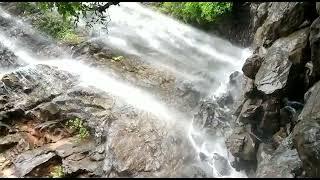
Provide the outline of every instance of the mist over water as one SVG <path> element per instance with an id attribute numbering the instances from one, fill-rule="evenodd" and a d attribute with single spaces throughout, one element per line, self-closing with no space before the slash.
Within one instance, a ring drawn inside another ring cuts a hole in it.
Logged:
<path id="1" fill-rule="evenodd" d="M 213 98 L 220 95 L 226 91 L 226 84 L 229 78 L 230 73 L 241 70 L 242 65 L 244 61 L 250 54 L 250 50 L 237 47 L 227 41 L 201 31 L 160 13 L 156 12 L 137 3 L 129 2 L 121 2 L 119 6 L 111 6 L 109 12 L 111 20 L 108 26 L 108 31 L 104 30 L 97 24 L 91 32 L 91 38 L 101 40 L 109 47 L 113 49 L 119 50 L 125 53 L 137 55 L 147 62 L 156 67 L 165 69 L 173 73 L 182 81 L 187 81 L 192 83 L 201 92 L 206 96 Z M 168 107 L 156 97 L 148 92 L 123 81 L 114 76 L 111 72 L 98 70 L 74 59 L 68 58 L 55 58 L 42 59 L 32 55 L 30 49 L 25 47 L 22 40 L 15 40 L 9 37 L 4 33 L 0 33 L 0 42 L 14 53 L 29 66 L 37 64 L 45 64 L 53 66 L 79 76 L 82 86 L 92 86 L 102 90 L 122 99 L 122 100 L 138 109 L 149 112 L 170 124 L 175 123 L 179 118 L 179 122 L 183 127 L 190 142 L 197 153 L 203 153 L 210 158 L 214 152 L 230 160 L 232 159 L 227 150 L 224 144 L 224 137 L 218 137 L 212 138 L 202 132 L 196 131 L 192 125 L 192 117 L 176 110 Z M 206 162 L 212 169 L 211 177 L 246 177 L 242 172 L 236 172 L 233 168 L 230 176 L 223 176 L 218 173 L 214 165 L 214 159 Z M 3 18 L 10 18 L 22 27 L 25 26 L 17 19 L 1 10 L 0 15 Z M 0 77 L 5 73 L 11 71 L 0 71 Z M 65 53 L 60 49 L 58 50 Z"/>

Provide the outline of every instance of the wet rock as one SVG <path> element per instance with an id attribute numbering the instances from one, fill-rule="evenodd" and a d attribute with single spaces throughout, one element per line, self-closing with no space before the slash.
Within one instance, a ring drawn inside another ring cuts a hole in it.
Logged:
<path id="1" fill-rule="evenodd" d="M 319 15 L 320 15 L 320 3 L 318 2 L 316 2 L 316 9 Z"/>
<path id="2" fill-rule="evenodd" d="M 212 158 L 213 162 L 213 164 L 218 173 L 222 176 L 226 176 L 230 175 L 231 171 L 231 166 L 229 164 L 228 160 L 224 157 L 216 153 L 214 153 Z"/>
<path id="3" fill-rule="evenodd" d="M 258 177 L 269 178 L 273 177 L 282 178 L 293 178 L 298 176 L 301 175 L 302 171 L 302 163 L 300 159 L 299 158 L 298 153 L 296 149 L 293 149 L 293 145 L 292 138 L 291 136 L 288 136 L 272 154 L 271 153 L 272 151 L 271 147 L 268 147 L 267 158 L 263 159 L 262 160 L 259 164 L 256 172 L 256 176 Z M 270 153 L 271 157 L 270 159 Z"/>
<path id="4" fill-rule="evenodd" d="M 310 34 L 309 38 L 311 51 L 311 58 L 313 65 L 313 70 L 314 68 L 313 75 L 314 76 L 316 76 L 318 80 L 320 76 L 320 59 L 319 61 L 320 53 L 320 49 L 319 51 L 320 45 L 320 17 L 317 18 L 317 19 L 313 21 L 312 25 L 310 27 Z"/>
<path id="5" fill-rule="evenodd" d="M 0 68 L 2 69 L 6 69 L 15 68 L 23 65 L 23 64 L 14 53 L 6 48 L 0 43 Z"/>
<path id="6" fill-rule="evenodd" d="M 253 28 L 253 32 L 255 32 L 256 31 L 258 27 L 260 27 L 265 20 L 268 14 L 268 4 L 270 3 L 266 2 L 265 2 L 258 4 L 259 5 L 255 8 L 251 7 L 251 11 L 254 11 L 250 13 L 255 15 L 253 15 L 253 20 L 252 24 Z M 253 3 L 250 5 L 253 6 L 257 4 Z"/>
<path id="7" fill-rule="evenodd" d="M 58 118 L 59 116 L 60 111 L 58 106 L 56 104 L 49 102 L 50 103 L 46 103 L 42 104 L 35 109 L 39 111 L 39 115 L 38 119 L 42 120 L 43 121 L 53 120 Z"/>
<path id="8" fill-rule="evenodd" d="M 280 37 L 284 37 L 288 35 L 296 30 L 304 20 L 305 14 L 304 8 L 304 3 L 300 2 L 272 2 L 269 6 L 268 11 L 268 15 L 266 19 L 262 25 L 257 30 L 254 39 L 254 46 L 264 46 L 269 47 L 274 41 Z"/>
<path id="9" fill-rule="evenodd" d="M 263 163 L 265 161 L 270 161 L 271 158 L 273 153 L 274 153 L 275 149 L 273 145 L 272 144 L 262 143 L 258 145 L 260 146 L 259 147 L 257 151 L 257 162 L 258 170 L 260 167 L 262 162 Z"/>
<path id="10" fill-rule="evenodd" d="M 243 91 L 245 84 L 245 77 L 241 72 L 237 71 L 234 71 L 229 77 L 229 81 L 227 85 L 227 91 L 226 93 L 231 95 L 233 100 L 231 104 L 224 104 L 226 105 L 230 108 L 233 103 L 240 101 L 243 96 L 244 92 Z"/>
<path id="11" fill-rule="evenodd" d="M 280 126 L 280 121 L 279 123 L 280 117 L 280 101 L 278 97 L 269 97 L 266 101 L 262 103 L 263 111 L 263 115 L 259 124 L 259 130 L 260 128 L 263 132 L 265 136 L 271 135 L 278 131 Z"/>
<path id="12" fill-rule="evenodd" d="M 255 79 L 255 77 L 263 61 L 263 58 L 262 58 L 256 54 L 253 54 L 253 55 L 246 59 L 246 61 L 243 66 L 242 69 L 242 70 L 244 74 L 245 75 L 251 79 Z"/>
<path id="13" fill-rule="evenodd" d="M 210 132 L 214 134 L 219 136 L 224 135 L 227 133 L 227 129 L 228 129 L 230 125 L 229 122 L 231 121 L 232 117 L 225 112 L 223 108 L 220 107 L 217 103 L 212 100 L 202 100 L 200 105 L 199 110 L 194 116 L 193 121 L 193 127 L 197 129 L 197 130 Z"/>
<path id="14" fill-rule="evenodd" d="M 24 115 L 24 112 L 32 109 L 42 103 L 47 102 L 63 92 L 67 89 L 73 86 L 76 81 L 73 76 L 68 73 L 56 69 L 45 65 L 37 65 L 33 67 L 28 67 L 6 75 L 2 78 L 0 83 L 4 83 L 0 87 L 0 91 L 3 96 L 10 97 L 5 99 L 5 103 L 4 108 L 1 112 L 5 115 L 8 115 L 8 119 L 11 114 L 15 116 L 19 114 Z M 27 93 L 26 89 L 30 89 Z"/>
<path id="15" fill-rule="evenodd" d="M 243 160 L 247 160 L 249 161 L 254 160 L 256 159 L 255 155 L 256 157 L 257 144 L 256 139 L 249 134 L 244 127 L 237 127 L 232 133 L 226 140 L 226 145 L 229 150 L 232 154 L 233 156 L 238 157 Z"/>
<path id="16" fill-rule="evenodd" d="M 30 172 L 36 167 L 46 162 L 55 156 L 55 154 L 51 152 L 44 151 L 44 150 L 40 148 L 33 151 L 28 151 L 23 153 L 18 156 L 14 162 L 15 171 L 14 174 L 18 177 L 22 177 L 26 175 Z"/>
<path id="17" fill-rule="evenodd" d="M 254 80 L 250 79 L 251 78 L 246 78 L 244 88 L 244 98 L 253 99 L 257 97 L 262 97 L 262 95 L 257 89 L 254 84 Z"/>
<path id="18" fill-rule="evenodd" d="M 281 143 L 287 136 L 287 134 L 285 128 L 280 128 L 280 130 L 278 132 L 273 135 L 272 140 L 273 138 L 273 143 L 274 147 L 278 147 Z"/>
<path id="19" fill-rule="evenodd" d="M 238 117 L 239 121 L 244 123 L 248 123 L 257 124 L 259 123 L 259 119 L 261 119 L 262 111 L 263 110 L 261 104 L 262 106 L 262 99 L 247 99 L 243 105 L 242 109 L 239 116 Z"/>
<path id="20" fill-rule="evenodd" d="M 299 117 L 299 122 L 294 128 L 293 132 L 293 136 L 294 144 L 299 154 L 300 159 L 303 163 L 303 166 L 306 171 L 307 175 L 313 177 L 318 177 L 319 175 L 320 159 L 318 155 L 320 152 L 320 147 L 319 143 L 320 137 L 319 138 L 320 127 L 320 123 L 319 119 L 320 115 L 319 111 L 320 107 L 319 97 L 320 87 L 320 82 L 317 82 L 312 88 L 311 94 L 302 111 Z"/>
<path id="21" fill-rule="evenodd" d="M 291 66 L 293 64 L 301 63 L 302 59 L 302 53 L 307 44 L 307 39 L 309 32 L 309 28 L 305 28 L 291 34 L 290 36 L 278 39 L 273 45 L 269 48 L 264 60 L 255 78 L 255 83 L 258 89 L 266 94 L 270 94 L 276 91 L 285 87 L 286 86 Z"/>
<path id="22" fill-rule="evenodd" d="M 64 159 L 63 160 L 63 168 L 65 173 L 69 174 L 76 173 L 80 171 L 84 171 L 89 173 L 90 176 L 100 177 L 103 175 L 102 164 L 103 166 L 103 161 L 94 161 L 90 160 L 90 158 L 85 155 L 79 153 L 77 154 L 73 154 Z"/>

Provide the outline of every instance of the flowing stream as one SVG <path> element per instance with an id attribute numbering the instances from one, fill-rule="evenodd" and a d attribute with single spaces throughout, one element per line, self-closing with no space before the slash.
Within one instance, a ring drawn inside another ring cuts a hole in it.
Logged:
<path id="1" fill-rule="evenodd" d="M 133 54 L 140 57 L 144 61 L 156 67 L 172 73 L 178 78 L 192 83 L 203 96 L 203 98 L 209 97 L 213 99 L 219 96 L 226 91 L 226 85 L 230 74 L 235 71 L 240 71 L 245 59 L 250 55 L 250 51 L 233 45 L 227 41 L 201 31 L 172 18 L 150 9 L 138 3 L 128 2 L 121 2 L 119 6 L 111 6 L 108 11 L 111 20 L 108 26 L 108 30 L 101 29 L 101 26 L 97 25 L 91 30 L 90 38 L 100 40 L 107 46 L 128 54 Z M 103 71 L 95 68 L 71 58 L 71 55 L 57 58 L 55 57 L 45 58 L 32 54 L 32 49 L 24 45 L 23 39 L 15 39 L 4 32 L 0 32 L 0 42 L 11 51 L 27 65 L 20 68 L 27 68 L 36 64 L 44 64 L 57 67 L 62 70 L 78 75 L 82 86 L 93 86 L 111 94 L 119 98 L 138 109 L 151 113 L 169 124 L 176 123 L 177 119 L 183 118 L 183 121 L 179 121 L 186 133 L 185 137 L 189 139 L 195 150 L 198 154 L 203 153 L 210 158 L 215 152 L 230 160 L 228 153 L 224 144 L 224 137 L 212 139 L 201 132 L 197 132 L 192 125 L 192 116 L 186 112 L 182 112 L 178 110 L 168 106 L 152 93 L 124 81 L 110 71 Z M 208 176 L 217 177 L 246 177 L 242 172 L 238 172 L 233 169 L 230 175 L 226 176 L 221 175 L 215 170 L 214 159 L 206 162 L 212 169 L 212 173 Z M 7 14 L 2 9 L 0 14 L 2 18 L 12 18 L 13 21 L 20 20 Z M 22 22 L 16 22 L 20 27 L 30 29 L 31 27 L 23 24 Z M 16 70 L 1 70 L 0 75 Z M 61 49 L 57 50 L 63 54 L 68 54 Z"/>

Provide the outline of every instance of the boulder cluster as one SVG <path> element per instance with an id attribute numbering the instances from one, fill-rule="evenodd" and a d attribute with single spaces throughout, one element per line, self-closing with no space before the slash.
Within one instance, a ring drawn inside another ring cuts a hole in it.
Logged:
<path id="1" fill-rule="evenodd" d="M 234 113 L 235 117 L 234 131 L 226 140 L 226 145 L 235 158 L 233 165 L 237 170 L 244 169 L 248 172 L 252 172 L 257 177 L 319 177 L 320 159 L 319 154 L 320 150 L 319 139 L 320 125 L 320 105 L 319 101 L 320 81 L 320 50 L 319 46 L 320 38 L 320 31 L 319 3 L 303 2 L 265 2 L 251 5 L 255 14 L 253 24 L 257 29 L 252 43 L 253 53 L 245 62 L 242 69 L 245 76 L 246 82 L 242 103 Z"/>

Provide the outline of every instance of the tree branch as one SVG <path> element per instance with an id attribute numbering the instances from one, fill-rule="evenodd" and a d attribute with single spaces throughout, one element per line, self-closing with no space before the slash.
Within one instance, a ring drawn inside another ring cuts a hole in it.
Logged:
<path id="1" fill-rule="evenodd" d="M 111 5 L 119 5 L 120 2 L 107 2 L 105 5 L 97 7 L 97 9 L 96 10 L 101 13 L 105 12 L 107 8 L 108 9 Z"/>

